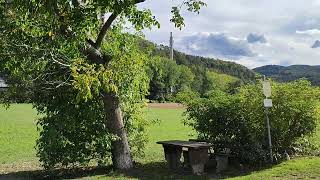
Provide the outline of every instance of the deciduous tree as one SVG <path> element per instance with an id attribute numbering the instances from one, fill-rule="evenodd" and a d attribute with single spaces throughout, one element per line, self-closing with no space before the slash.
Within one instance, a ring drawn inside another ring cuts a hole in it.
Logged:
<path id="1" fill-rule="evenodd" d="M 39 112 L 45 113 L 48 121 L 40 121 L 44 129 L 42 133 L 48 133 L 61 139 L 68 138 L 65 131 L 64 137 L 58 135 L 63 131 L 59 124 L 52 126 L 57 118 L 63 119 L 62 113 L 68 114 L 65 118 L 75 118 L 78 114 L 78 118 L 89 117 L 83 114 L 80 108 L 99 113 L 101 105 L 104 113 L 100 118 L 105 118 L 105 125 L 109 133 L 117 136 L 111 143 L 112 160 L 115 167 L 121 169 L 127 169 L 132 167 L 132 159 L 127 134 L 124 125 L 121 100 L 126 96 L 136 96 L 132 100 L 141 95 L 140 90 L 145 88 L 138 82 L 145 77 L 137 73 L 144 64 L 140 55 L 126 40 L 127 36 L 122 36 L 116 28 L 122 28 L 117 24 L 130 23 L 137 30 L 160 25 L 149 9 L 140 9 L 136 6 L 146 0 L 0 0 L 0 54 L 1 66 L 5 67 L 5 73 L 10 74 L 9 82 L 12 92 L 23 89 L 34 93 L 33 101 Z M 181 2 L 181 6 L 172 8 L 172 21 L 177 28 L 183 28 L 184 20 L 179 11 L 185 7 L 187 11 L 199 13 L 200 8 L 206 4 L 200 0 L 188 0 Z M 41 158 L 45 159 L 58 154 L 50 153 L 44 153 Z M 84 149 L 96 142 L 92 139 L 91 144 L 82 144 Z M 67 164 L 71 161 L 61 162 L 57 161 L 51 164 Z M 97 109 L 84 108 L 92 103 Z M 121 70 L 133 67 L 133 73 Z M 84 151 L 85 156 L 93 155 L 89 152 Z M 62 142 L 58 147 L 67 147 Z M 116 33 L 109 33 L 114 27 Z M 70 147 L 74 147 L 74 144 L 70 143 Z M 68 144 L 68 139 L 63 141 Z"/>

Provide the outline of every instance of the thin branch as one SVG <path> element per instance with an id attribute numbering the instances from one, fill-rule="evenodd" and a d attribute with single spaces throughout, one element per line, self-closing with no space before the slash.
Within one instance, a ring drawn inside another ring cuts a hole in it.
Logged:
<path id="1" fill-rule="evenodd" d="M 63 63 L 55 59 L 52 53 L 53 52 L 50 52 L 51 58 L 54 62 L 65 67 L 72 67 L 70 65 L 66 64 Z"/>

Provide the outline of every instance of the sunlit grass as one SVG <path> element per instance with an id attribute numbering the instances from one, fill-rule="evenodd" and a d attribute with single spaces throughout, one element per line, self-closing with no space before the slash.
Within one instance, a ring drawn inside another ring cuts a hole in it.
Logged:
<path id="1" fill-rule="evenodd" d="M 258 172 L 254 172 L 249 175 L 235 178 L 232 178 L 232 180 L 242 180 L 249 179 L 247 180 L 256 179 L 316 179 L 320 178 L 320 157 L 307 157 L 305 158 L 300 158 L 285 162 L 282 163 L 272 168 L 264 170 Z"/>
<path id="2" fill-rule="evenodd" d="M 14 162 L 34 160 L 36 159 L 36 153 L 34 148 L 36 139 L 38 135 L 36 128 L 36 123 L 37 113 L 33 110 L 31 105 L 21 104 L 14 104 L 7 110 L 0 104 L 0 164 L 10 163 Z"/>
<path id="3" fill-rule="evenodd" d="M 135 169 L 126 172 L 116 171 L 104 171 L 98 175 L 96 173 L 84 175 L 85 178 L 96 179 L 214 179 L 218 177 L 212 172 L 205 176 L 196 177 L 188 174 L 175 173 L 168 169 L 164 159 L 163 149 L 161 145 L 156 144 L 157 141 L 178 139 L 181 140 L 187 140 L 195 137 L 189 136 L 195 132 L 189 127 L 184 126 L 182 122 L 184 109 L 166 109 L 150 108 L 146 110 L 148 119 L 153 120 L 159 119 L 159 123 L 154 123 L 148 128 L 149 136 L 149 142 L 146 147 L 144 158 L 137 159 L 137 164 Z M 37 162 L 36 153 L 34 147 L 38 134 L 36 130 L 35 121 L 37 117 L 36 111 L 32 110 L 32 105 L 22 104 L 20 105 L 12 105 L 10 109 L 6 110 L 1 105 L 0 110 L 0 165 L 12 164 L 16 164 L 14 171 L 26 171 L 24 175 L 33 177 L 36 176 L 33 171 L 28 171 L 28 167 L 24 167 L 24 169 L 20 169 L 19 162 L 25 162 L 29 163 L 33 166 L 38 166 Z M 240 176 L 234 179 L 305 179 L 320 178 L 320 157 L 306 157 L 288 161 L 267 169 Z M 316 136 L 311 139 L 315 142 L 320 142 L 320 131 L 317 131 Z M 0 172 L 2 170 L 0 166 Z"/>

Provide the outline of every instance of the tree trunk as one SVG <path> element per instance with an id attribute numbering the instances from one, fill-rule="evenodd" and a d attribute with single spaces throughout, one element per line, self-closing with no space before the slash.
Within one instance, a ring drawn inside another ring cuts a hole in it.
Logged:
<path id="1" fill-rule="evenodd" d="M 112 154 L 112 158 L 113 164 L 116 169 L 129 169 L 133 167 L 129 144 L 128 143 L 128 139 L 126 131 L 124 127 L 122 112 L 120 108 L 120 104 L 118 96 L 117 98 L 114 94 L 107 93 L 104 93 L 104 107 L 106 115 L 106 126 L 111 134 L 118 136 L 116 140 L 112 142 L 112 146 L 111 150 Z"/>

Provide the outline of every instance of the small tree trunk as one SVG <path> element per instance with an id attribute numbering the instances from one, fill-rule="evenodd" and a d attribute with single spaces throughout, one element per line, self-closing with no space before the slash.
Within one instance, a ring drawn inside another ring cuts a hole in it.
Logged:
<path id="1" fill-rule="evenodd" d="M 120 104 L 119 100 L 114 94 L 104 93 L 104 107 L 106 115 L 106 127 L 108 128 L 109 132 L 115 135 L 119 138 L 115 141 L 112 142 L 112 148 L 111 150 L 112 154 L 112 158 L 113 164 L 116 169 L 129 169 L 133 167 L 133 166 L 128 139 L 126 131 L 124 127 L 122 112 L 120 108 Z"/>

